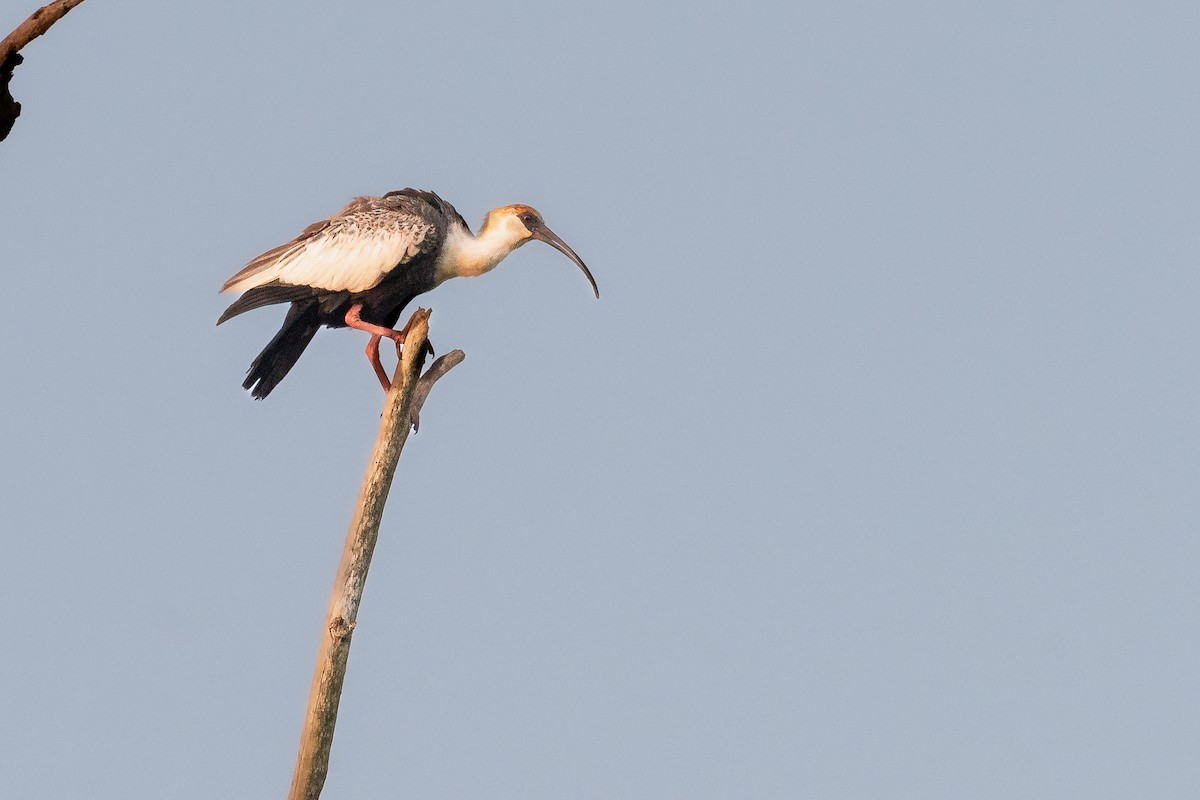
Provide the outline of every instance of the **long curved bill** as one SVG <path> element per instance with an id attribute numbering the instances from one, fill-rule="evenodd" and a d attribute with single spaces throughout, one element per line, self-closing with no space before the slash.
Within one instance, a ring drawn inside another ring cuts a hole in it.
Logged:
<path id="1" fill-rule="evenodd" d="M 580 257 L 559 237 L 544 225 L 540 225 L 536 230 L 531 232 L 533 238 L 547 243 L 567 256 L 580 267 L 590 283 L 597 299 L 599 298 L 599 290 L 594 278 Z"/>

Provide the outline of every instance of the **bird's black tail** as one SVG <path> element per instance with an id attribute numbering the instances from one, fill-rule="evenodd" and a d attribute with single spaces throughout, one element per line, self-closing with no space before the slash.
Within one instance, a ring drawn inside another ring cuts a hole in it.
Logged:
<path id="1" fill-rule="evenodd" d="M 253 362 L 249 369 L 242 388 L 250 390 L 253 397 L 260 400 L 265 398 L 293 367 L 321 325 L 318 315 L 319 306 L 316 302 L 304 303 L 293 303 L 280 330 Z"/>

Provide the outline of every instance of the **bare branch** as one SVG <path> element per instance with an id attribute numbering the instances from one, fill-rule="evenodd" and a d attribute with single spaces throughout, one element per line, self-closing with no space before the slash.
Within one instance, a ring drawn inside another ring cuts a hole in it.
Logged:
<path id="1" fill-rule="evenodd" d="M 435 382 L 464 360 L 466 354 L 461 350 L 456 349 L 438 358 L 418 381 L 413 394 L 410 418 L 415 432 L 419 430 L 419 414 Z"/>
<path id="2" fill-rule="evenodd" d="M 21 105 L 12 97 L 9 86 L 14 70 L 23 60 L 20 51 L 34 39 L 44 34 L 56 22 L 71 10 L 83 2 L 83 0 L 56 0 L 39 9 L 0 42 L 0 142 L 7 137 L 21 111 Z"/>
<path id="3" fill-rule="evenodd" d="M 428 310 L 418 309 L 410 322 L 403 349 L 386 402 L 380 431 L 360 493 L 335 581 L 313 681 L 289 800 L 317 800 L 326 778 L 336 719 L 353 631 L 385 504 L 401 450 L 408 436 L 410 425 L 434 382 L 464 358 L 460 350 L 440 357 L 425 375 L 419 378 L 428 336 Z"/>

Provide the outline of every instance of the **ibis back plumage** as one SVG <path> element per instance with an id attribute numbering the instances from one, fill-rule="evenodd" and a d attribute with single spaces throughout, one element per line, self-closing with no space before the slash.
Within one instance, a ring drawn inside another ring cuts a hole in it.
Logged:
<path id="1" fill-rule="evenodd" d="M 367 353 L 385 389 L 388 381 L 378 358 L 378 343 L 381 336 L 403 341 L 395 326 L 402 311 L 414 298 L 452 277 L 478 275 L 491 270 L 514 249 L 533 239 L 545 241 L 571 258 L 584 272 L 599 298 L 595 281 L 581 259 L 545 225 L 537 211 L 525 205 L 509 205 L 489 212 L 477 237 L 454 207 L 431 192 L 405 188 L 379 197 L 358 197 L 332 217 L 311 225 L 293 240 L 259 255 L 225 283 L 221 291 L 243 293 L 220 317 L 217 324 L 259 307 L 290 302 L 291 306 L 280 330 L 250 366 L 243 385 L 257 399 L 265 398 L 288 373 L 320 327 L 356 327 L 372 334 Z"/>

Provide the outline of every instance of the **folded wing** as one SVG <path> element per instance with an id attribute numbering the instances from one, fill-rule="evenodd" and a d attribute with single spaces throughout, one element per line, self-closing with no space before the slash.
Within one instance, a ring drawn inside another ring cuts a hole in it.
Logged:
<path id="1" fill-rule="evenodd" d="M 293 241 L 261 254 L 225 283 L 222 292 L 242 292 L 270 283 L 309 287 L 336 292 L 362 292 L 374 287 L 392 270 L 435 248 L 438 240 L 433 222 L 412 210 L 375 206 L 357 200 L 333 218 L 312 225 Z"/>

